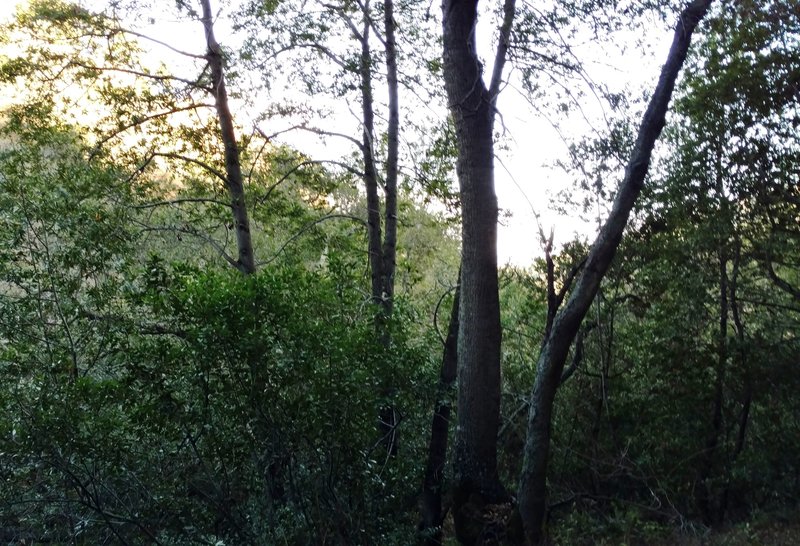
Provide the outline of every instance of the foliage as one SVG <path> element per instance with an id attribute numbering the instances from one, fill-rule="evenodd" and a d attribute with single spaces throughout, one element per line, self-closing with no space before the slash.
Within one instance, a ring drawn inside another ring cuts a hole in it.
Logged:
<path id="1" fill-rule="evenodd" d="M 0 448 L 4 486 L 1 495 L 3 540 L 186 544 L 260 542 L 321 543 L 393 541 L 413 527 L 414 498 L 424 438 L 411 434 L 401 447 L 404 458 L 387 462 L 375 436 L 375 414 L 385 404 L 376 387 L 391 377 L 404 428 L 421 429 L 432 404 L 433 384 L 427 337 L 411 335 L 415 310 L 400 299 L 390 349 L 375 340 L 372 311 L 362 295 L 361 256 L 348 245 L 328 246 L 324 267 L 308 268 L 303 260 L 283 259 L 253 278 L 198 265 L 196 258 L 174 261 L 173 248 L 136 238 L 141 207 L 127 176 L 86 157 L 86 148 L 75 134 L 43 123 L 32 126 L 28 117 L 11 116 L 7 128 L 10 141 L 0 159 L 2 198 L 3 304 L 0 311 L 4 388 L 0 394 Z"/>
<path id="2" fill-rule="evenodd" d="M 790 370 L 800 354 L 797 335 L 800 317 L 796 297 L 797 174 L 785 166 L 796 163 L 798 149 L 794 126 L 798 98 L 778 82 L 793 81 L 796 61 L 796 13 L 784 2 L 723 6 L 711 21 L 712 32 L 701 41 L 668 130 L 668 140 L 617 258 L 586 321 L 581 365 L 560 391 L 554 428 L 553 473 L 550 477 L 552 516 L 555 538 L 569 544 L 599 533 L 613 542 L 649 543 L 667 528 L 693 529 L 698 533 L 721 522 L 745 520 L 750 513 L 796 504 L 798 488 L 792 455 L 796 449 L 796 375 Z M 603 141 L 582 143 L 571 151 L 582 158 L 589 180 L 604 181 L 621 142 L 615 125 Z M 543 269 L 522 278 L 543 292 Z M 522 389 L 508 373 L 511 400 Z M 511 405 L 507 419 L 513 420 L 519 411 Z"/>
<path id="3" fill-rule="evenodd" d="M 409 544 L 416 533 L 416 511 L 442 348 L 432 318 L 443 332 L 459 257 L 458 198 L 452 191 L 455 144 L 452 124 L 421 108 L 442 100 L 441 63 L 427 3 L 404 2 L 398 16 L 403 88 L 409 97 L 400 201 L 395 303 L 387 345 L 376 338 L 365 248 L 367 208 L 354 158 L 337 152 L 323 159 L 246 125 L 256 120 L 299 120 L 301 132 L 326 119 L 327 101 L 358 101 L 357 48 L 347 23 L 359 8 L 348 2 L 302 11 L 292 2 L 248 2 L 238 21 L 250 40 L 241 51 L 226 51 L 229 80 L 242 100 L 250 85 L 277 102 L 237 127 L 260 270 L 247 278 L 223 267 L 232 228 L 222 179 L 224 161 L 210 108 L 202 50 L 177 73 L 156 62 L 134 34 L 167 12 L 194 25 L 192 4 L 112 2 L 104 13 L 53 1 L 32 3 L 4 33 L 0 80 L 17 94 L 3 114 L 0 147 L 0 543 L 111 544 Z M 792 532 L 760 521 L 760 514 L 792 513 L 800 494 L 797 363 L 800 358 L 798 140 L 798 11 L 793 1 L 743 1 L 719 6 L 693 58 L 630 230 L 573 347 L 556 403 L 549 480 L 551 538 L 563 544 L 732 543 L 792 539 Z M 510 54 L 534 103 L 550 82 L 560 90 L 538 106 L 559 117 L 589 96 L 574 83 L 582 77 L 573 41 L 588 27 L 612 37 L 640 20 L 627 17 L 666 9 L 663 3 L 629 2 L 604 12 L 607 3 L 581 0 L 546 13 L 525 4 Z M 498 438 L 500 475 L 510 491 L 519 477 L 530 388 L 548 315 L 547 262 L 540 259 L 530 267 L 500 271 L 503 340 L 502 424 Z M 566 167 L 578 181 L 565 212 L 605 202 L 632 143 L 635 98 L 590 85 L 611 107 L 609 131 L 571 146 Z M 400 452 L 388 458 L 376 431 L 376 415 L 389 405 L 401 412 Z M 553 254 L 555 290 L 562 289 L 589 249 L 576 240 Z M 296 105 L 276 92 L 281 81 L 310 94 Z M 374 81 L 383 82 L 383 59 L 373 56 Z M 387 140 L 378 133 L 375 155 L 382 164 Z M 709 528 L 733 525 L 724 537 Z"/>

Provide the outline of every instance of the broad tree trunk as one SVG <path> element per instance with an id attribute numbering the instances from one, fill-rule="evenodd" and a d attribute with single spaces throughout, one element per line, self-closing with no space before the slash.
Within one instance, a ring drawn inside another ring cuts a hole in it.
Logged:
<path id="1" fill-rule="evenodd" d="M 531 396 L 523 465 L 520 479 L 518 501 L 527 544 L 541 544 L 546 513 L 546 474 L 550 446 L 552 411 L 556 392 L 570 347 L 607 271 L 619 244 L 631 210 L 642 188 L 649 166 L 653 147 L 664 126 L 666 113 L 678 74 L 686 57 L 693 32 L 708 10 L 711 0 L 694 0 L 683 10 L 678 19 L 671 49 L 640 127 L 635 146 L 610 214 L 595 240 L 583 270 L 568 300 L 555 317 L 549 334 L 543 345 L 538 362 L 537 374 Z"/>
<path id="2" fill-rule="evenodd" d="M 500 82 L 514 9 L 514 1 L 506 2 L 506 15 L 489 90 L 483 83 L 482 66 L 476 51 L 475 31 L 478 0 L 444 0 L 443 5 L 443 59 L 445 86 L 456 131 L 458 146 L 457 173 L 459 181 L 462 211 L 462 262 L 458 346 L 458 417 L 454 453 L 454 516 L 457 536 L 462 543 L 475 543 L 480 533 L 480 524 L 470 514 L 482 504 L 505 501 L 508 497 L 497 473 L 497 439 L 500 417 L 500 367 L 501 333 L 496 251 L 498 206 L 494 186 L 493 124 L 495 115 L 495 101 Z"/>
<path id="3" fill-rule="evenodd" d="M 227 190 L 231 200 L 231 208 L 238 251 L 237 267 L 242 273 L 249 274 L 255 272 L 256 267 L 246 204 L 239 150 L 234 127 L 233 118 L 229 107 L 224 75 L 223 53 L 215 38 L 214 31 L 213 16 L 209 0 L 201 0 L 203 15 L 202 20 L 204 27 L 207 46 L 207 58 L 210 68 L 212 89 L 215 99 L 215 105 L 224 147 Z"/>
<path id="4" fill-rule="evenodd" d="M 442 500 L 444 470 L 447 458 L 450 417 L 452 409 L 451 398 L 457 374 L 457 351 L 459 323 L 460 284 L 456 289 L 450 316 L 448 330 L 444 345 L 439 382 L 437 387 L 428 453 L 420 508 L 421 512 L 420 529 L 428 535 L 424 543 L 429 546 L 437 546 L 441 545 L 443 517 Z"/>

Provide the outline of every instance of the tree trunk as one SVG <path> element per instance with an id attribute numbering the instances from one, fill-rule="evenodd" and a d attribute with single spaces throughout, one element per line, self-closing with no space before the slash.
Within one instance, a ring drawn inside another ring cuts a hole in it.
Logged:
<path id="1" fill-rule="evenodd" d="M 716 181 L 715 190 L 719 204 L 719 222 L 723 223 L 718 228 L 717 254 L 718 260 L 718 309 L 717 360 L 714 372 L 715 376 L 711 425 L 699 464 L 699 485 L 697 489 L 697 499 L 703 520 L 708 525 L 716 525 L 724 518 L 723 491 L 717 492 L 717 488 L 713 485 L 715 469 L 722 456 L 720 446 L 723 429 L 724 392 L 728 363 L 729 286 L 728 273 L 729 260 L 727 246 L 730 223 L 728 202 L 724 194 L 724 186 L 722 160 L 722 136 L 716 140 L 715 174 Z"/>
<path id="2" fill-rule="evenodd" d="M 460 284 L 456 289 L 450 316 L 448 330 L 444 345 L 439 382 L 437 388 L 433 419 L 431 425 L 431 433 L 421 501 L 421 517 L 420 528 L 426 535 L 425 544 L 429 546 L 441 545 L 443 516 L 442 505 L 443 480 L 444 468 L 446 463 L 451 409 L 451 397 L 457 373 L 457 351 L 459 323 Z"/>
<path id="3" fill-rule="evenodd" d="M 480 534 L 480 522 L 470 515 L 476 506 L 505 501 L 509 497 L 499 479 L 496 462 L 497 439 L 500 417 L 500 366 L 501 334 L 496 252 L 498 207 L 494 187 L 494 168 L 493 127 L 496 94 L 499 87 L 513 12 L 514 1 L 507 2 L 505 34 L 502 29 L 491 85 L 488 90 L 482 80 L 482 66 L 476 51 L 475 31 L 478 0 L 444 0 L 443 5 L 443 59 L 445 86 L 456 131 L 458 146 L 457 172 L 459 181 L 462 211 L 462 262 L 458 346 L 458 415 L 454 455 L 454 516 L 457 536 L 462 543 L 474 543 Z"/>
<path id="4" fill-rule="evenodd" d="M 231 200 L 231 209 L 234 221 L 234 227 L 238 250 L 237 269 L 246 274 L 255 273 L 256 267 L 244 190 L 238 143 L 236 139 L 233 118 L 229 107 L 224 75 L 223 56 L 221 48 L 215 39 L 213 17 L 209 0 L 201 0 L 203 15 L 202 20 L 204 27 L 207 46 L 206 56 L 210 68 L 212 89 L 215 99 L 215 105 L 224 147 L 227 189 Z"/>
<path id="5" fill-rule="evenodd" d="M 382 345 L 387 348 L 391 345 L 389 326 L 393 309 L 397 231 L 397 191 L 399 135 L 399 107 L 396 46 L 393 1 L 384 0 L 384 51 L 387 68 L 387 85 L 389 97 L 388 114 L 386 170 L 383 185 L 385 202 L 382 216 L 379 189 L 380 178 L 375 155 L 375 119 L 373 89 L 373 68 L 370 35 L 372 27 L 369 0 L 362 5 L 363 24 L 360 33 L 352 26 L 355 37 L 360 41 L 359 76 L 361 87 L 363 133 L 362 147 L 363 173 L 367 203 L 368 248 L 371 277 L 371 299 L 375 307 L 375 322 L 376 334 Z M 393 385 L 382 386 L 382 394 L 388 402 L 380 409 L 378 427 L 383 444 L 390 455 L 396 455 L 399 418 L 397 410 L 390 401 L 394 394 Z M 391 370 L 385 370 L 385 377 L 392 377 Z"/>
<path id="6" fill-rule="evenodd" d="M 363 7 L 363 13 L 364 21 L 362 31 L 357 36 L 361 43 L 361 52 L 359 60 L 359 74 L 361 90 L 363 134 L 361 147 L 363 166 L 363 178 L 365 186 L 367 202 L 368 248 L 371 277 L 371 297 L 374 304 L 382 309 L 384 304 L 382 280 L 383 274 L 382 243 L 382 226 L 380 206 L 380 198 L 378 192 L 378 176 L 374 153 L 374 105 L 372 83 L 372 64 L 370 42 L 369 1 Z M 381 309 L 377 322 L 380 323 Z"/>
<path id="7" fill-rule="evenodd" d="M 712 484 L 715 466 L 720 456 L 720 440 L 723 430 L 724 385 L 727 367 L 728 351 L 727 333 L 728 329 L 728 288 L 727 269 L 728 261 L 725 250 L 721 248 L 719 252 L 719 295 L 719 326 L 717 344 L 717 360 L 716 364 L 711 425 L 699 464 L 699 472 L 697 494 L 697 502 L 705 525 L 716 525 L 723 518 L 721 500 Z"/>
<path id="8" fill-rule="evenodd" d="M 387 68 L 387 83 L 389 98 L 388 107 L 387 148 L 386 168 L 384 182 L 384 224 L 385 228 L 380 257 L 381 263 L 380 272 L 380 307 L 378 311 L 381 330 L 379 334 L 387 349 L 391 342 L 388 325 L 393 311 L 394 286 L 396 261 L 397 221 L 397 192 L 399 133 L 399 107 L 395 28 L 392 0 L 384 0 L 385 56 Z M 391 402 L 382 409 L 380 418 L 387 451 L 392 456 L 396 455 L 398 448 L 398 434 L 399 416 L 397 409 L 391 401 L 394 396 L 394 387 L 390 384 L 385 394 Z M 390 371 L 386 371 L 391 376 L 395 375 Z"/>
<path id="9" fill-rule="evenodd" d="M 733 453 L 731 458 L 734 463 L 744 449 L 746 434 L 753 394 L 753 384 L 752 373 L 748 359 L 748 349 L 746 343 L 746 334 L 744 325 L 741 319 L 738 300 L 738 282 L 741 258 L 741 242 L 737 241 L 736 251 L 734 260 L 732 276 L 730 284 L 730 301 L 731 315 L 733 319 L 738 342 L 738 354 L 744 377 L 744 391 L 742 397 L 742 407 L 739 414 L 737 435 Z"/>
<path id="10" fill-rule="evenodd" d="M 524 457 L 519 487 L 519 507 L 527 543 L 532 545 L 542 543 L 546 511 L 546 474 L 550 444 L 552 408 L 556 392 L 570 347 L 616 252 L 633 205 L 640 192 L 649 167 L 653 147 L 665 124 L 665 116 L 678 74 L 686 57 L 693 32 L 708 10 L 711 0 L 695 0 L 686 6 L 679 16 L 671 48 L 639 130 L 635 146 L 609 216 L 600 231 L 587 258 L 584 269 L 566 303 L 556 316 L 539 356 L 537 373 L 531 397 Z"/>
<path id="11" fill-rule="evenodd" d="M 391 317 L 393 302 L 396 261 L 397 225 L 397 194 L 399 139 L 399 104 L 396 43 L 393 0 L 385 0 L 384 5 L 385 47 L 385 56 L 387 68 L 388 105 L 387 150 L 386 169 L 384 185 L 385 197 L 385 232 L 382 253 L 382 283 L 384 298 L 384 307 L 387 315 Z"/>

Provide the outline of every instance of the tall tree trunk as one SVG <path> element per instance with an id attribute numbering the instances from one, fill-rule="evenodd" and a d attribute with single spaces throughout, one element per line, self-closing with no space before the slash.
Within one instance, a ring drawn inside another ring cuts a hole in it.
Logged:
<path id="1" fill-rule="evenodd" d="M 376 166 L 374 140 L 374 104 L 372 82 L 372 64 L 370 42 L 370 32 L 371 28 L 369 10 L 370 4 L 368 0 L 363 5 L 363 26 L 361 32 L 356 35 L 361 44 L 361 53 L 359 59 L 359 73 L 361 92 L 363 133 L 362 132 L 362 143 L 363 178 L 365 186 L 367 202 L 368 248 L 371 277 L 371 296 L 373 303 L 381 309 L 376 320 L 380 324 L 384 303 L 382 278 L 383 272 L 381 202 L 378 192 L 378 174 Z"/>
<path id="2" fill-rule="evenodd" d="M 693 32 L 707 12 L 712 0 L 694 0 L 685 7 L 678 19 L 670 51 L 638 132 L 637 140 L 609 216 L 600 231 L 587 258 L 585 266 L 568 300 L 554 318 L 551 330 L 542 348 L 538 362 L 537 373 L 531 396 L 523 464 L 518 493 L 519 507 L 527 543 L 532 545 L 542 543 L 546 510 L 546 475 L 550 444 L 553 402 L 570 347 L 606 273 L 615 254 L 634 203 L 641 191 L 649 166 L 653 147 L 663 128 L 668 107 L 677 77 L 686 57 Z"/>
<path id="3" fill-rule="evenodd" d="M 460 283 L 456 288 L 450 316 L 448 330 L 444 345 L 439 382 L 437 388 L 426 467 L 424 478 L 421 505 L 421 517 L 420 528 L 427 535 L 425 542 L 427 546 L 437 546 L 441 544 L 443 519 L 442 500 L 444 468 L 446 464 L 450 418 L 452 408 L 451 398 L 457 373 L 457 352 L 459 323 Z"/>
<path id="4" fill-rule="evenodd" d="M 372 53 L 370 42 L 370 33 L 372 26 L 369 0 L 362 5 L 363 24 L 361 32 L 356 34 L 361 43 L 359 74 L 361 82 L 363 135 L 362 150 L 363 168 L 368 212 L 368 245 L 371 276 L 371 299 L 376 306 L 375 315 L 376 334 L 384 347 L 388 348 L 391 343 L 389 325 L 393 309 L 397 231 L 397 190 L 399 134 L 399 108 L 396 47 L 393 0 L 384 0 L 384 51 L 387 68 L 387 85 L 389 97 L 388 114 L 386 172 L 383 180 L 384 198 L 384 211 L 382 216 L 379 189 L 380 178 L 375 157 L 375 143 Z M 381 393 L 388 401 L 379 411 L 379 432 L 387 452 L 392 456 L 397 454 L 399 414 L 390 400 L 394 395 L 394 388 L 391 384 L 383 386 Z M 387 370 L 384 376 L 391 377 L 392 373 Z"/>
<path id="5" fill-rule="evenodd" d="M 360 31 L 348 20 L 354 35 L 360 43 L 359 72 L 361 91 L 363 134 L 361 147 L 367 206 L 368 248 L 371 277 L 371 299 L 375 307 L 375 321 L 376 335 L 385 349 L 391 345 L 389 326 L 393 309 L 397 234 L 397 190 L 399 143 L 399 108 L 396 43 L 393 0 L 384 0 L 384 51 L 387 68 L 388 114 L 386 171 L 383 179 L 384 199 L 384 210 L 382 215 L 379 191 L 380 179 L 375 153 L 375 116 L 373 90 L 373 67 L 370 37 L 372 26 L 369 0 L 362 4 L 363 24 Z M 384 385 L 382 394 L 388 401 L 380 410 L 378 428 L 384 445 L 390 455 L 396 455 L 399 418 L 397 410 L 389 400 L 395 395 L 393 385 Z M 385 371 L 385 377 L 392 377 L 391 371 Z"/>
<path id="6" fill-rule="evenodd" d="M 234 227 L 238 250 L 237 268 L 243 273 L 248 274 L 255 272 L 256 267 L 246 204 L 239 150 L 234 127 L 233 118 L 229 106 L 224 74 L 224 63 L 222 50 L 215 38 L 213 16 L 209 0 L 201 0 L 203 14 L 202 21 L 204 26 L 207 48 L 206 56 L 210 68 L 212 89 L 215 99 L 215 105 L 220 128 L 220 132 L 224 147 L 227 189 L 231 200 L 231 209 L 234 221 Z"/>
<path id="7" fill-rule="evenodd" d="M 385 197 L 385 231 L 382 254 L 383 263 L 381 272 L 386 314 L 391 316 L 393 304 L 396 261 L 397 227 L 397 195 L 399 140 L 399 104 L 396 41 L 393 0 L 384 0 L 385 54 L 388 92 L 389 97 L 388 106 L 387 149 L 386 169 L 384 185 Z"/>
<path id="8" fill-rule="evenodd" d="M 741 242 L 737 237 L 735 252 L 733 260 L 732 273 L 729 285 L 729 304 L 737 340 L 737 353 L 743 376 L 743 389 L 741 407 L 737 421 L 737 430 L 733 450 L 730 455 L 727 482 L 721 497 L 721 509 L 723 516 L 727 510 L 730 498 L 732 475 L 736 461 L 744 449 L 753 393 L 752 382 L 752 376 L 748 359 L 748 349 L 746 345 L 746 335 L 739 308 L 738 297 L 738 285 L 741 257 Z"/>
<path id="9" fill-rule="evenodd" d="M 397 219 L 397 192 L 399 137 L 399 103 L 394 12 L 392 0 L 384 0 L 385 56 L 387 71 L 387 83 L 389 98 L 388 106 L 387 153 L 384 183 L 384 220 L 385 230 L 381 250 L 379 323 L 382 329 L 379 333 L 384 345 L 388 348 L 391 342 L 388 324 L 391 319 L 393 309 L 394 287 L 396 263 Z M 398 448 L 398 426 L 400 421 L 397 409 L 391 401 L 394 396 L 394 387 L 390 384 L 384 393 L 389 402 L 381 411 L 380 420 L 388 454 L 396 455 Z M 387 370 L 390 376 L 395 375 Z"/>
<path id="10" fill-rule="evenodd" d="M 723 136 L 718 135 L 716 140 L 715 169 L 715 190 L 719 204 L 719 216 L 717 248 L 718 268 L 718 310 L 717 359 L 714 371 L 715 377 L 712 402 L 711 425 L 699 463 L 699 485 L 697 489 L 697 500 L 704 522 L 708 525 L 716 525 L 724 518 L 723 493 L 713 485 L 715 469 L 722 457 L 720 446 L 723 429 L 724 391 L 729 357 L 728 342 L 729 308 L 728 247 L 728 234 L 731 224 L 728 202 L 724 193 L 724 176 L 722 164 L 723 144 Z"/>
<path id="11" fill-rule="evenodd" d="M 717 494 L 712 482 L 716 464 L 720 458 L 720 441 L 723 431 L 724 388 L 728 357 L 728 343 L 727 339 L 729 311 L 728 296 L 728 277 L 727 272 L 728 260 L 725 248 L 720 248 L 718 266 L 718 285 L 719 316 L 717 346 L 717 360 L 714 372 L 715 374 L 711 426 L 706 439 L 703 453 L 699 463 L 699 471 L 697 495 L 697 500 L 704 523 L 708 525 L 715 525 L 721 521 L 722 513 L 721 499 Z"/>
<path id="12" fill-rule="evenodd" d="M 490 89 L 485 88 L 482 77 L 482 66 L 476 50 L 475 33 L 478 0 L 444 0 L 443 5 L 443 59 L 445 86 L 456 131 L 458 146 L 457 172 L 459 181 L 462 211 L 462 262 L 458 346 L 458 418 L 454 454 L 454 514 L 457 537 L 464 543 L 474 543 L 480 534 L 479 523 L 469 514 L 475 505 L 504 501 L 509 497 L 500 481 L 497 470 L 497 438 L 500 415 L 500 366 L 501 334 L 496 252 L 498 207 L 494 186 L 494 168 L 493 128 L 496 95 L 499 88 L 514 8 L 513 1 L 508 2 Z"/>
<path id="13" fill-rule="evenodd" d="M 736 251 L 733 266 L 733 270 L 730 285 L 730 306 L 738 341 L 738 353 L 744 376 L 744 383 L 742 399 L 742 407 L 739 415 L 737 436 L 731 459 L 734 463 L 744 448 L 748 422 L 753 393 L 753 384 L 752 373 L 748 359 L 748 349 L 746 343 L 746 334 L 744 325 L 742 321 L 738 300 L 738 283 L 741 259 L 741 241 L 737 241 Z"/>

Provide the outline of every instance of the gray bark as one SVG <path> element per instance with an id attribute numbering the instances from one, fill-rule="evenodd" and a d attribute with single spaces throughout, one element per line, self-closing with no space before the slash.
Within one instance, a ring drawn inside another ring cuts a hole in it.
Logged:
<path id="1" fill-rule="evenodd" d="M 385 56 L 387 69 L 388 105 L 387 151 L 386 169 L 384 185 L 385 197 L 385 233 L 383 242 L 381 278 L 385 311 L 387 315 L 391 315 L 393 304 L 395 271 L 396 267 L 397 223 L 397 189 L 399 145 L 399 107 L 397 61 L 393 0 L 384 0 Z"/>
<path id="2" fill-rule="evenodd" d="M 215 99 L 215 106 L 220 127 L 220 135 L 223 141 L 226 173 L 226 184 L 230 199 L 238 251 L 237 269 L 246 274 L 256 272 L 256 265 L 250 230 L 250 226 L 246 204 L 239 150 L 234 127 L 233 117 L 229 107 L 224 75 L 223 54 L 214 34 L 213 17 L 209 0 L 201 0 L 203 14 L 202 21 L 204 27 L 207 46 L 206 58 L 208 61 L 211 75 L 212 89 Z"/>
<path id="3" fill-rule="evenodd" d="M 458 415 L 454 453 L 454 515 L 457 535 L 462 542 L 471 543 L 477 539 L 473 524 L 463 509 L 467 503 L 493 503 L 507 500 L 507 494 L 499 479 L 496 466 L 500 403 L 500 361 L 501 335 L 496 252 L 498 207 L 494 187 L 494 168 L 493 127 L 496 101 L 513 14 L 514 1 L 506 2 L 506 15 L 490 88 L 484 85 L 475 40 L 475 27 L 477 20 L 477 0 L 444 0 L 443 5 L 443 52 L 445 87 L 456 130 L 458 149 L 457 169 L 462 207 L 462 262 L 458 346 Z"/>
<path id="4" fill-rule="evenodd" d="M 390 346 L 389 324 L 393 309 L 397 231 L 397 191 L 399 140 L 399 104 L 394 9 L 392 0 L 384 0 L 384 51 L 387 68 L 388 112 L 388 134 L 386 168 L 383 181 L 384 197 L 384 210 L 382 215 L 379 187 L 381 181 L 375 154 L 375 117 L 373 89 L 373 68 L 370 35 L 372 24 L 370 17 L 370 1 L 366 0 L 362 6 L 363 23 L 360 32 L 350 23 L 354 35 L 360 43 L 359 74 L 361 89 L 363 135 L 361 147 L 363 164 L 363 179 L 365 186 L 367 202 L 368 248 L 371 277 L 371 298 L 376 307 L 375 323 L 377 335 L 384 346 Z M 396 454 L 399 414 L 390 403 L 381 408 L 379 415 L 379 430 L 383 443 L 390 454 Z M 387 399 L 393 396 L 393 387 L 388 385 L 383 388 L 383 394 Z"/>
<path id="5" fill-rule="evenodd" d="M 384 51 L 387 68 L 388 114 L 386 169 L 383 184 L 385 202 L 382 216 L 379 189 L 381 178 L 377 168 L 374 143 L 375 137 L 375 117 L 372 78 L 373 71 L 370 38 L 371 25 L 368 1 L 363 6 L 364 23 L 361 31 L 355 33 L 361 45 L 359 72 L 361 87 L 363 132 L 361 149 L 364 166 L 363 175 L 367 198 L 372 301 L 379 306 L 383 322 L 391 316 L 394 291 L 397 231 L 397 190 L 399 143 L 399 109 L 396 40 L 392 0 L 385 0 L 384 5 L 384 25 L 385 32 Z"/>
<path id="6" fill-rule="evenodd" d="M 518 492 L 519 507 L 527 543 L 532 545 L 541 543 L 546 512 L 546 474 L 549 452 L 553 403 L 570 347 L 607 271 L 622 237 L 632 207 L 640 193 L 648 170 L 653 148 L 665 124 L 665 117 L 678 74 L 685 60 L 694 30 L 707 12 L 712 0 L 695 0 L 686 6 L 678 18 L 671 48 L 657 85 L 643 118 L 632 154 L 609 216 L 599 232 L 586 261 L 583 271 L 566 303 L 555 316 L 551 330 L 543 345 L 538 362 L 537 374 L 531 396 L 523 464 Z"/>
<path id="7" fill-rule="evenodd" d="M 387 85 L 389 97 L 388 108 L 387 149 L 386 168 L 384 182 L 384 224 L 385 230 L 380 254 L 379 287 L 380 285 L 379 332 L 383 343 L 387 348 L 391 343 L 388 325 L 393 309 L 396 261 L 397 223 L 397 187 L 399 144 L 399 106 L 395 27 L 392 0 L 384 0 L 384 17 L 385 39 L 384 50 L 387 69 Z M 398 448 L 398 436 L 399 414 L 392 403 L 382 409 L 380 419 L 383 434 L 386 439 L 387 452 L 392 455 L 396 455 Z M 394 395 L 394 387 L 390 384 L 386 394 L 390 400 Z"/>
<path id="8" fill-rule="evenodd" d="M 383 297 L 382 272 L 383 268 L 382 245 L 382 225 L 380 205 L 380 198 L 378 192 L 378 179 L 374 151 L 374 104 L 372 84 L 372 65 L 370 40 L 369 2 L 367 1 L 363 8 L 364 23 L 361 31 L 357 36 L 361 44 L 361 52 L 359 60 L 359 74 L 361 87 L 362 119 L 363 129 L 361 150 L 364 167 L 363 174 L 367 200 L 368 245 L 371 278 L 371 293 L 373 304 L 383 307 Z"/>

